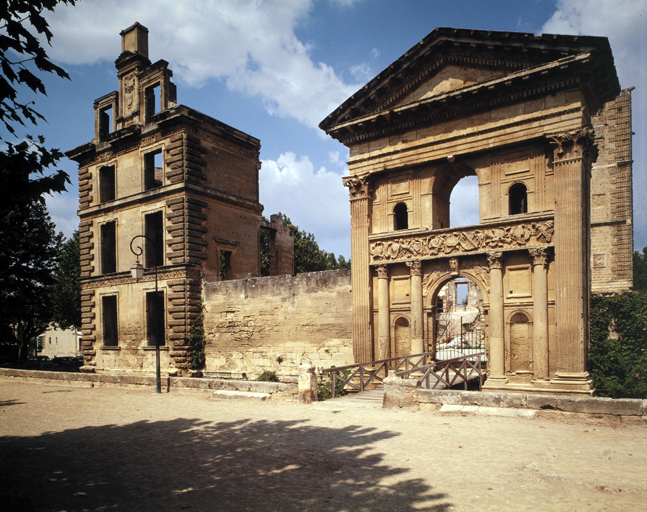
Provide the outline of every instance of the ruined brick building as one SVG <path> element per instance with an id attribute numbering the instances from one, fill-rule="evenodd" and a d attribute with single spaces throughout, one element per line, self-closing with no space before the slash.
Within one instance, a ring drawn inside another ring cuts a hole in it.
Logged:
<path id="1" fill-rule="evenodd" d="M 436 29 L 328 116 L 319 127 L 350 148 L 349 175 L 343 179 L 350 192 L 352 273 L 341 271 L 293 276 L 290 233 L 277 217 L 264 224 L 258 191 L 259 140 L 178 103 L 166 61 L 149 62 L 146 28 L 136 24 L 122 32 L 122 53 L 116 61 L 120 89 L 95 101 L 95 139 L 66 154 L 79 163 L 84 369 L 88 371 L 150 373 L 154 364 L 151 350 L 158 338 L 164 347 L 163 373 L 186 373 L 191 349 L 184 337 L 205 302 L 206 373 L 276 371 L 290 375 L 304 359 L 325 367 L 435 350 L 438 333 L 438 298 L 443 287 L 457 278 L 468 281 L 475 296 L 488 359 L 487 388 L 501 391 L 591 393 L 587 369 L 589 293 L 624 292 L 632 287 L 631 89 L 621 91 L 607 38 Z M 469 175 L 479 178 L 479 224 L 457 228 L 450 225 L 450 194 L 458 182 Z M 260 228 L 273 232 L 273 277 L 260 277 Z M 136 260 L 130 245 L 143 247 L 144 280 L 136 282 L 127 271 Z M 159 289 L 156 293 L 153 266 L 158 268 Z"/>
<path id="2" fill-rule="evenodd" d="M 607 38 L 481 31 L 437 28 L 328 116 L 319 126 L 350 149 L 349 176 L 343 179 L 350 192 L 352 222 L 353 302 L 353 348 L 356 361 L 366 361 L 434 349 L 437 332 L 437 296 L 445 284 L 460 276 L 478 285 L 484 302 L 488 358 L 488 389 L 505 391 L 591 393 L 591 382 L 586 371 L 590 292 L 624 292 L 632 287 L 631 90 L 621 91 Z M 458 228 L 450 226 L 450 195 L 457 182 L 466 176 L 478 176 L 480 224 Z"/>

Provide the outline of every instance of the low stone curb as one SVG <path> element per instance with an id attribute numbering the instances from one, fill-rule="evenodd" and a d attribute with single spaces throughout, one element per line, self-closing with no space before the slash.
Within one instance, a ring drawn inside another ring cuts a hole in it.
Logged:
<path id="1" fill-rule="evenodd" d="M 102 386 L 140 389 L 144 387 L 155 388 L 155 376 L 130 375 L 94 374 L 83 373 L 61 372 L 0 368 L 0 378 L 8 378 L 31 381 L 36 380 L 44 384 L 89 387 Z M 284 383 L 249 381 L 222 380 L 218 379 L 175 377 L 162 376 L 161 381 L 163 392 L 183 390 L 204 390 L 208 391 L 223 390 L 269 394 L 275 399 L 284 400 L 296 400 L 299 386 L 295 383 Z"/>
<path id="2" fill-rule="evenodd" d="M 488 416 L 508 417 L 512 417 L 535 418 L 537 411 L 535 410 L 510 408 L 489 407 L 466 405 L 442 405 L 439 412 L 443 414 L 468 414 Z"/>
<path id="3" fill-rule="evenodd" d="M 615 399 L 599 397 L 511 393 L 503 393 L 443 390 L 429 390 L 416 388 L 412 381 L 407 381 L 398 377 L 389 377 L 384 381 L 385 387 L 384 408 L 418 406 L 422 404 L 489 407 L 512 409 L 543 410 L 550 410 L 573 413 L 580 413 L 596 415 L 637 416 L 647 417 L 647 400 L 635 399 Z"/>
<path id="4" fill-rule="evenodd" d="M 240 399 L 253 400 L 264 401 L 271 398 L 271 395 L 268 393 L 244 392 L 238 391 L 221 390 L 213 392 L 213 399 Z"/>

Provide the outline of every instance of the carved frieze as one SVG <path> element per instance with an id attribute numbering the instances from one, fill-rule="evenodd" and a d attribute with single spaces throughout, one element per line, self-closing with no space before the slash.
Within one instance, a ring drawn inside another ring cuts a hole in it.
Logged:
<path id="1" fill-rule="evenodd" d="M 437 234 L 423 235 L 413 235 L 392 240 L 372 242 L 370 246 L 371 262 L 434 258 L 449 255 L 467 254 L 490 251 L 494 249 L 512 249 L 536 245 L 550 245 L 554 234 L 554 220 L 547 220 L 486 228 L 477 227 Z"/>

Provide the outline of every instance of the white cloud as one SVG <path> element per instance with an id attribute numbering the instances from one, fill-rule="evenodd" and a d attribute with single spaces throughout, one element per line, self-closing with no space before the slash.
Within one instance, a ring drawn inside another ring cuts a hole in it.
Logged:
<path id="1" fill-rule="evenodd" d="M 127 3 L 116 0 L 85 0 L 72 7 L 60 7 L 47 17 L 55 37 L 49 55 L 63 64 L 85 64 L 105 60 L 114 60 L 121 50 L 119 32 L 137 21 L 149 28 L 149 48 L 151 60 L 167 59 L 179 82 L 189 86 L 199 87 L 210 79 L 223 79 L 229 88 L 262 99 L 269 114 L 284 117 L 291 117 L 308 126 L 314 127 L 359 88 L 360 84 L 347 84 L 325 63 L 312 61 L 310 57 L 311 47 L 299 40 L 293 30 L 307 20 L 313 0 L 236 0 L 194 0 L 190 4 L 173 0 L 131 0 Z"/>
<path id="2" fill-rule="evenodd" d="M 381 53 L 377 48 L 373 48 L 370 53 L 371 56 L 376 59 L 381 55 Z"/>
<path id="3" fill-rule="evenodd" d="M 351 7 L 354 5 L 364 0 L 331 0 L 331 3 L 340 7 Z"/>
<path id="4" fill-rule="evenodd" d="M 45 196 L 47 209 L 52 219 L 56 225 L 56 230 L 62 232 L 69 239 L 79 226 L 79 219 L 77 215 L 78 199 L 75 194 L 67 193 L 62 194 L 48 195 Z"/>
<path id="5" fill-rule="evenodd" d="M 350 258 L 350 213 L 347 190 L 343 187 L 341 177 L 338 173 L 329 171 L 323 166 L 316 172 L 308 156 L 297 157 L 293 152 L 285 152 L 276 160 L 263 160 L 260 175 L 261 202 L 265 207 L 265 217 L 280 211 L 285 214 L 302 230 L 314 233 L 321 249 Z"/>
<path id="6" fill-rule="evenodd" d="M 365 62 L 360 64 L 349 68 L 352 75 L 357 81 L 362 82 L 368 81 L 368 79 L 374 74 L 369 64 Z"/>

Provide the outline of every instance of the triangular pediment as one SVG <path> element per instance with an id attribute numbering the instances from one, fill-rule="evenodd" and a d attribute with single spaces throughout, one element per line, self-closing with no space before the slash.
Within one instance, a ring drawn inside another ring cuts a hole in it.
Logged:
<path id="1" fill-rule="evenodd" d="M 530 76 L 534 70 L 545 75 L 544 69 L 552 64 L 565 74 L 579 72 L 580 68 L 566 69 L 576 59 L 575 68 L 584 62 L 591 73 L 596 97 L 603 101 L 611 100 L 620 92 L 608 38 L 601 37 L 552 35 L 545 34 L 540 36 L 528 33 L 498 32 L 445 28 L 437 28 L 352 96 L 320 123 L 320 128 L 338 139 L 338 128 L 348 131 L 346 127 L 352 124 L 364 125 L 349 130 L 354 133 L 365 129 L 375 116 L 382 116 L 388 120 L 393 109 L 424 103 L 448 96 L 454 96 L 462 90 L 470 91 L 482 84 L 494 94 L 501 94 L 499 89 L 509 76 L 515 78 L 526 72 L 526 84 L 537 83 L 537 76 Z"/>
<path id="2" fill-rule="evenodd" d="M 485 68 L 458 66 L 456 65 L 448 65 L 442 69 L 436 74 L 429 79 L 416 86 L 412 91 L 393 103 L 393 107 L 398 107 L 407 105 L 421 101 L 469 86 L 470 86 L 493 79 L 505 76 L 505 71 Z"/>

